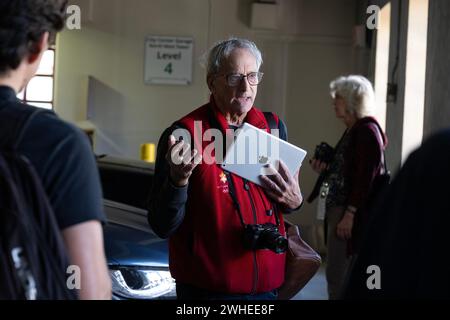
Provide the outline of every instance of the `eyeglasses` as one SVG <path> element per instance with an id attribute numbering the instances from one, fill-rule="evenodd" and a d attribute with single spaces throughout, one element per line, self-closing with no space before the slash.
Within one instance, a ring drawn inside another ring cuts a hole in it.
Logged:
<path id="1" fill-rule="evenodd" d="M 232 87 L 236 87 L 237 86 L 242 82 L 243 78 L 247 78 L 248 83 L 253 86 L 254 86 L 258 85 L 261 81 L 263 76 L 263 72 L 251 72 L 246 75 L 237 73 L 235 73 L 224 75 L 218 75 L 218 77 L 223 76 L 225 76 L 227 81 L 228 86 Z"/>

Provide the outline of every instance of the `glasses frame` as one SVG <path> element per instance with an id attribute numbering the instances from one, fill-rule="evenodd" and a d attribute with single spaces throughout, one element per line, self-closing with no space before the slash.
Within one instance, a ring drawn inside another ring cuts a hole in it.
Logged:
<path id="1" fill-rule="evenodd" d="M 247 81 L 250 86 L 256 86 L 260 84 L 262 80 L 264 74 L 265 73 L 257 71 L 259 72 L 251 72 L 247 74 L 234 73 L 224 74 L 217 75 L 217 77 L 225 77 L 228 86 L 231 87 L 236 87 L 241 83 L 244 78 L 247 78 Z M 248 80 L 248 76 L 252 74 L 257 74 L 257 83 L 252 83 Z M 239 76 L 239 80 L 234 84 L 230 79 L 231 76 Z"/>

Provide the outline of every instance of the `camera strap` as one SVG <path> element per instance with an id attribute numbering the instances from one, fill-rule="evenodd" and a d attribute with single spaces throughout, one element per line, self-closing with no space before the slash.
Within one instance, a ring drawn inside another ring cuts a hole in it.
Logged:
<path id="1" fill-rule="evenodd" d="M 246 224 L 244 220 L 236 194 L 236 190 L 235 185 L 230 173 L 225 171 L 223 172 L 225 173 L 228 183 L 229 189 L 229 193 L 233 201 L 234 205 L 236 209 L 242 225 L 244 228 Z"/>
<path id="2" fill-rule="evenodd" d="M 278 206 L 274 203 L 270 202 L 272 203 L 272 207 L 274 208 L 274 214 L 277 227 L 280 227 L 280 223 L 279 214 Z"/>
<path id="3" fill-rule="evenodd" d="M 382 151 L 381 158 L 382 166 L 384 170 L 385 171 L 381 173 L 383 174 L 390 174 L 389 169 L 388 171 L 387 165 L 385 151 L 384 147 L 382 147 Z M 376 131 L 377 137 L 381 146 L 383 146 L 383 141 L 382 130 L 378 123 L 376 123 L 377 129 Z"/>

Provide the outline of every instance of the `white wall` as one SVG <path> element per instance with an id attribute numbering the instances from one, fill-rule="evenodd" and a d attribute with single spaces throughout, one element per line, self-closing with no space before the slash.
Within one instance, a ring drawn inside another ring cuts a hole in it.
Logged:
<path id="1" fill-rule="evenodd" d="M 139 157 L 139 144 L 145 142 L 156 142 L 163 129 L 168 126 L 175 120 L 205 101 L 207 94 L 203 79 L 203 71 L 197 62 L 193 72 L 193 83 L 189 86 L 148 86 L 143 83 L 144 58 L 144 40 L 147 35 L 186 35 L 195 37 L 194 57 L 199 57 L 207 48 L 206 32 L 208 24 L 207 1 L 176 1 L 154 0 L 150 1 L 140 0 L 127 1 L 93 0 L 93 22 L 83 24 L 80 31 L 65 31 L 61 34 L 58 46 L 57 67 L 56 111 L 63 117 L 71 121 L 85 120 L 87 95 L 86 90 L 88 76 L 94 77 L 121 98 L 121 104 L 113 106 L 113 111 L 120 113 L 115 124 L 117 136 L 121 136 L 121 154 L 131 157 Z"/>
<path id="2" fill-rule="evenodd" d="M 249 26 L 252 0 L 92 0 L 91 11 L 88 0 L 70 2 L 81 4 L 84 17 L 81 31 L 64 31 L 59 38 L 57 60 L 56 110 L 62 117 L 71 121 L 80 121 L 86 118 L 87 80 L 90 75 L 100 82 L 117 99 L 109 100 L 115 115 L 110 117 L 121 153 L 131 157 L 138 157 L 140 144 L 144 142 L 156 142 L 163 130 L 175 120 L 207 101 L 208 93 L 205 81 L 204 69 L 195 60 L 193 72 L 193 83 L 188 86 L 148 86 L 143 83 L 144 38 L 148 35 L 163 35 L 192 36 L 195 42 L 194 57 L 199 58 L 215 41 L 232 36 L 247 37 L 255 41 L 263 52 L 265 78 L 259 89 L 256 105 L 263 109 L 278 112 L 287 123 L 291 141 L 313 153 L 315 145 L 324 140 L 334 145 L 344 128 L 334 117 L 328 92 L 328 83 L 338 75 L 350 73 L 355 67 L 354 51 L 351 45 L 352 28 L 355 20 L 355 0 L 279 0 L 277 7 L 279 26 L 278 31 L 252 30 Z M 301 175 L 301 185 L 306 197 L 311 190 L 316 176 L 305 162 Z M 314 205 L 306 205 L 301 215 L 293 216 L 291 220 L 305 224 L 313 224 Z M 109 106 L 103 106 L 107 111 Z"/>

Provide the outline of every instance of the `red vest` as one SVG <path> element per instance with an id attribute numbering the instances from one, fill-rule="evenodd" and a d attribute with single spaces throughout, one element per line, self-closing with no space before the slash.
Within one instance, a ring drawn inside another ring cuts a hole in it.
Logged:
<path id="1" fill-rule="evenodd" d="M 267 249 L 253 251 L 244 247 L 243 240 L 243 226 L 229 191 L 227 179 L 219 164 L 206 164 L 203 160 L 195 169 L 189 181 L 188 194 L 184 221 L 169 241 L 170 255 L 170 270 L 172 275 L 178 282 L 221 293 L 246 294 L 267 292 L 280 287 L 284 280 L 285 254 L 277 254 Z M 261 187 L 232 174 L 238 201 L 245 224 L 276 223 L 273 205 Z M 194 121 L 202 121 L 202 134 L 208 129 L 216 127 L 224 133 L 228 126 L 226 119 L 215 106 L 213 101 L 197 109 L 178 121 L 194 138 Z M 247 114 L 245 121 L 259 128 L 270 130 L 262 112 L 254 107 Z M 280 211 L 280 234 L 285 234 L 283 219 Z M 201 143 L 204 151 L 211 142 L 205 141 Z"/>

